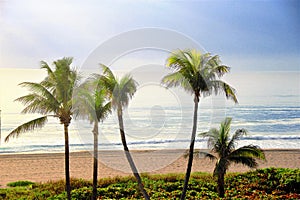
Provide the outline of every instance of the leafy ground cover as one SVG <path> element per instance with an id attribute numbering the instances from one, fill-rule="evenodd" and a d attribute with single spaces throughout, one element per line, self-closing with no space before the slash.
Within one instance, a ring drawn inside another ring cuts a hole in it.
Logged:
<path id="1" fill-rule="evenodd" d="M 227 175 L 225 180 L 226 188 L 225 199 L 300 199 L 300 169 L 269 168 L 243 173 L 232 173 Z M 51 181 L 43 184 L 26 181 L 17 181 L 19 182 L 10 183 L 8 188 L 4 188 L 0 189 L 0 199 L 19 200 L 45 200 L 43 199 L 53 200 L 66 199 L 65 186 L 65 181 Z M 174 174 L 152 175 L 142 174 L 143 182 L 152 199 L 179 199 L 181 192 L 184 178 L 184 174 Z M 98 190 L 99 199 L 141 199 L 142 197 L 138 190 L 138 186 L 133 177 L 116 177 L 108 179 L 100 179 Z M 198 172 L 192 174 L 187 193 L 187 199 L 219 199 L 216 190 L 216 184 L 211 174 Z M 71 193 L 73 199 L 83 200 L 90 199 L 92 194 L 92 182 L 80 179 L 72 179 L 71 184 L 73 189 Z"/>

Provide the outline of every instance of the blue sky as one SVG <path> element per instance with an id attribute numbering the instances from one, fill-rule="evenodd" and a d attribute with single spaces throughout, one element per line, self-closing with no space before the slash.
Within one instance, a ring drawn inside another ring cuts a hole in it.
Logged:
<path id="1" fill-rule="evenodd" d="M 123 32 L 146 27 L 154 27 L 170 29 L 184 34 L 194 39 L 211 53 L 220 55 L 224 63 L 239 71 L 266 71 L 270 70 L 277 71 L 299 71 L 300 67 L 300 1 L 296 0 L 266 1 L 244 1 L 240 0 L 234 1 L 203 1 L 191 0 L 185 1 L 157 0 L 131 1 L 127 0 L 121 1 L 46 1 L 30 0 L 26 1 L 16 0 L 0 0 L 0 68 L 38 68 L 40 60 L 52 61 L 65 56 L 73 56 L 76 65 L 80 65 L 93 49 L 110 38 Z"/>

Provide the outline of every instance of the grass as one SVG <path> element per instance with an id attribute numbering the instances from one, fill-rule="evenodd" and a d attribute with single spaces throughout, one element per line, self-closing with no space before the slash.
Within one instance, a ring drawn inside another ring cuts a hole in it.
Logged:
<path id="1" fill-rule="evenodd" d="M 225 180 L 226 190 L 225 199 L 300 199 L 300 169 L 268 168 L 245 173 L 232 173 L 227 175 Z M 53 200 L 66 199 L 66 193 L 64 192 L 65 182 L 61 181 L 50 181 L 46 183 L 34 183 L 27 181 L 20 181 L 8 184 L 9 188 L 0 189 L 0 199 L 20 199 L 36 200 L 43 199 Z M 142 176 L 145 187 L 152 199 L 178 199 L 180 196 L 184 178 L 184 174 L 166 174 L 154 175 L 142 174 Z M 99 199 L 141 199 L 142 197 L 138 190 L 137 184 L 134 178 L 130 177 L 119 177 L 100 179 L 98 182 L 99 185 L 98 190 Z M 198 172 L 192 174 L 189 184 L 187 195 L 187 199 L 218 199 L 216 188 L 216 183 L 211 174 Z M 72 191 L 72 199 L 90 199 L 92 194 L 92 185 L 91 181 L 80 179 L 71 179 Z"/>
<path id="2" fill-rule="evenodd" d="M 19 181 L 15 182 L 12 182 L 7 184 L 7 186 L 11 187 L 15 187 L 26 186 L 34 185 L 36 183 L 29 181 Z"/>

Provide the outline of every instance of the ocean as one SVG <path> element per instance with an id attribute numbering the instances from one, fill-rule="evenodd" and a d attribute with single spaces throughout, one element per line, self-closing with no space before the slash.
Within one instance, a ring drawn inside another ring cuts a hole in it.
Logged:
<path id="1" fill-rule="evenodd" d="M 222 120 L 226 117 L 233 117 L 231 129 L 232 133 L 237 129 L 242 128 L 248 129 L 248 134 L 240 139 L 237 146 L 252 144 L 258 145 L 262 148 L 269 148 L 291 149 L 299 148 L 300 140 L 300 72 L 240 72 L 229 76 L 225 80 L 237 89 L 239 104 L 234 104 L 221 96 L 213 96 L 202 99 L 199 106 L 198 115 L 198 134 L 214 127 L 218 128 Z M 189 144 L 192 126 L 193 102 L 192 96 L 180 90 L 168 90 L 156 84 L 148 84 L 141 86 L 129 105 L 128 109 L 124 110 L 125 129 L 129 148 L 133 150 L 150 149 L 187 149 Z M 5 136 L 20 124 L 39 115 L 24 115 L 11 109 L 3 110 L 4 102 L 2 98 L 1 137 L 0 154 L 21 153 L 55 153 L 64 151 L 63 127 L 57 119 L 50 119 L 44 128 L 22 134 L 20 137 L 12 139 L 6 144 L 4 141 Z M 91 132 L 93 127 L 88 121 L 73 119 L 70 128 L 70 151 L 91 151 L 93 147 L 93 137 Z M 119 134 L 117 118 L 114 113 L 102 123 L 99 123 L 99 150 L 121 150 L 122 146 Z M 197 135 L 195 148 L 207 148 L 207 141 Z M 15 107 L 22 108 L 19 104 Z M 2 86 L 2 95 L 4 90 Z"/>

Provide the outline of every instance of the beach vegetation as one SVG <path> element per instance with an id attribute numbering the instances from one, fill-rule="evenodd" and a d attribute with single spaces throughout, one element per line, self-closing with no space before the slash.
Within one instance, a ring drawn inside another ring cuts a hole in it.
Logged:
<path id="1" fill-rule="evenodd" d="M 172 73 L 167 75 L 162 79 L 162 83 L 168 87 L 175 87 L 180 86 L 185 90 L 193 95 L 194 101 L 194 106 L 193 125 L 190 143 L 189 151 L 189 155 L 184 185 L 182 191 L 181 200 L 185 199 L 193 161 L 194 147 L 197 128 L 197 119 L 198 105 L 201 97 L 209 96 L 213 94 L 225 93 L 226 98 L 231 99 L 235 102 L 237 102 L 237 98 L 235 94 L 235 90 L 229 85 L 221 80 L 219 79 L 231 70 L 228 66 L 222 65 L 218 55 L 213 56 L 209 53 L 204 54 L 194 49 L 187 49 L 185 50 L 179 50 L 172 52 L 170 56 L 167 59 L 167 67 L 176 70 Z"/>
<path id="2" fill-rule="evenodd" d="M 14 187 L 25 186 L 33 185 L 36 183 L 29 181 L 24 180 L 26 181 L 24 181 L 20 180 L 22 181 L 11 182 L 6 185 L 10 187 Z"/>
<path id="3" fill-rule="evenodd" d="M 225 175 L 225 179 L 226 191 L 224 195 L 225 199 L 300 199 L 300 169 L 274 168 L 266 168 L 251 171 L 244 173 L 229 173 Z M 7 200 L 25 199 L 30 200 L 61 200 L 67 199 L 67 195 L 64 189 L 64 180 L 58 181 L 50 181 L 46 183 L 37 183 L 32 186 L 20 186 L 9 188 L 0 188 L 0 199 Z M 150 189 L 149 196 L 153 199 L 179 199 L 181 195 L 182 185 L 185 175 L 183 174 L 162 174 L 156 175 L 142 174 L 142 180 Z M 98 195 L 98 199 L 141 199 L 143 196 L 138 191 L 139 189 L 134 177 L 129 176 L 127 177 L 119 177 L 99 179 L 97 191 Z M 196 172 L 191 174 L 186 198 L 191 199 L 221 199 L 217 192 L 217 183 L 213 180 L 213 175 L 209 173 Z M 71 183 L 73 189 L 71 193 L 72 199 L 77 200 L 82 200 L 91 199 L 92 195 L 92 181 L 88 181 L 81 179 L 71 179 Z"/>
<path id="4" fill-rule="evenodd" d="M 102 69 L 102 73 L 99 78 L 100 82 L 99 83 L 105 90 L 111 102 L 111 107 L 116 111 L 118 119 L 120 132 L 121 140 L 126 158 L 129 164 L 133 174 L 137 181 L 139 189 L 145 199 L 150 199 L 148 194 L 143 185 L 142 180 L 129 150 L 126 139 L 125 130 L 123 119 L 123 111 L 128 105 L 130 100 L 136 92 L 138 83 L 132 78 L 130 74 L 126 74 L 120 79 L 114 75 L 110 68 L 102 64 L 101 65 Z"/>
<path id="5" fill-rule="evenodd" d="M 206 152 L 199 152 L 199 154 L 203 154 L 205 157 L 210 159 L 216 162 L 213 174 L 217 179 L 217 187 L 218 193 L 220 197 L 224 197 L 225 193 L 225 183 L 224 178 L 227 171 L 231 163 L 242 164 L 251 168 L 255 168 L 258 164 L 255 159 L 260 159 L 265 160 L 265 156 L 263 151 L 257 146 L 251 145 L 243 146 L 236 149 L 237 141 L 248 132 L 244 129 L 240 129 L 236 130 L 234 134 L 230 138 L 230 129 L 232 118 L 227 117 L 221 124 L 219 129 L 212 128 L 207 132 L 202 133 L 199 135 L 208 138 L 208 148 L 211 149 L 212 153 Z M 272 174 L 268 174 L 272 176 Z"/>
<path id="6" fill-rule="evenodd" d="M 31 131 L 37 128 L 42 128 L 46 124 L 49 117 L 53 117 L 58 118 L 60 122 L 64 127 L 65 149 L 65 167 L 66 189 L 69 200 L 71 197 L 71 193 L 69 163 L 69 133 L 68 128 L 71 122 L 72 116 L 72 99 L 73 91 L 79 78 L 77 71 L 71 67 L 72 61 L 73 59 L 68 56 L 53 62 L 55 68 L 53 71 L 51 68 L 45 61 L 41 61 L 41 69 L 47 70 L 47 75 L 45 79 L 39 83 L 31 82 L 24 82 L 19 85 L 28 88 L 31 93 L 27 95 L 18 98 L 15 100 L 22 103 L 26 106 L 21 113 L 27 114 L 28 113 L 39 113 L 41 116 L 19 126 L 10 132 L 5 139 L 7 143 L 12 137 L 17 137 L 26 132 Z"/>

